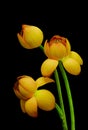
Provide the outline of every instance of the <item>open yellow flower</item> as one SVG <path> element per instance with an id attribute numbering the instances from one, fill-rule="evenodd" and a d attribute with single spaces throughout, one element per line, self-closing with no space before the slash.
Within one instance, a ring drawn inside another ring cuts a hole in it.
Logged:
<path id="1" fill-rule="evenodd" d="M 44 38 L 43 33 L 41 29 L 35 26 L 29 25 L 22 25 L 22 28 L 21 33 L 17 33 L 17 36 L 20 43 L 24 48 L 28 49 L 32 49 L 38 47 L 42 44 L 43 38 Z"/>
<path id="2" fill-rule="evenodd" d="M 51 76 L 52 72 L 53 73 L 57 66 L 58 65 L 57 62 L 57 60 L 59 64 L 59 61 L 62 61 L 63 65 L 67 72 L 73 75 L 77 75 L 80 74 L 81 70 L 81 66 L 83 63 L 83 61 L 81 57 L 77 52 L 73 51 L 71 51 L 71 47 L 70 43 L 67 38 L 62 37 L 58 35 L 53 36 L 50 40 L 50 43 L 49 41 L 48 43 L 46 39 L 44 46 L 44 51 L 46 55 L 49 58 L 47 59 L 42 63 L 41 68 L 41 72 L 43 76 L 49 76 L 47 77 Z"/>
<path id="3" fill-rule="evenodd" d="M 48 83 L 54 82 L 54 80 L 50 78 L 46 77 L 40 77 L 36 80 L 35 81 L 32 77 L 25 75 L 17 77 L 17 80 L 14 85 L 13 89 L 15 94 L 20 100 L 20 104 L 22 111 L 22 112 L 26 113 L 30 116 L 33 117 L 37 117 L 38 115 L 38 107 L 43 110 L 48 111 L 49 111 L 55 108 L 55 98 L 53 94 L 48 90 L 44 89 L 39 89 L 38 91 L 38 88 Z"/>

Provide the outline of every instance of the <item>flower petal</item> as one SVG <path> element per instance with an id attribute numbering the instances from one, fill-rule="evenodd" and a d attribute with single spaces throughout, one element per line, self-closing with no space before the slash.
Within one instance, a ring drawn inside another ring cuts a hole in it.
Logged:
<path id="1" fill-rule="evenodd" d="M 69 56 L 74 59 L 81 65 L 83 65 L 83 61 L 81 57 L 77 52 L 73 51 L 72 50 Z"/>
<path id="2" fill-rule="evenodd" d="M 18 88 L 18 84 L 17 81 L 14 85 L 13 90 L 16 96 L 20 99 L 26 100 L 27 98 L 20 93 Z"/>
<path id="3" fill-rule="evenodd" d="M 58 43 L 52 43 L 51 47 L 50 45 L 50 51 L 49 49 L 52 59 L 58 60 L 64 57 L 65 55 L 66 57 L 66 48 L 62 43 L 56 42 Z"/>
<path id="4" fill-rule="evenodd" d="M 66 43 L 67 55 L 69 54 L 71 50 L 71 46 L 69 41 L 66 37 Z"/>
<path id="5" fill-rule="evenodd" d="M 47 77 L 51 76 L 54 71 L 58 65 L 58 61 L 56 60 L 51 59 L 47 59 L 42 63 L 41 67 L 41 71 L 42 75 Z"/>
<path id="6" fill-rule="evenodd" d="M 38 116 L 37 107 L 37 102 L 35 97 L 33 97 L 29 99 L 25 102 L 25 110 L 28 115 L 32 117 L 37 117 Z"/>
<path id="7" fill-rule="evenodd" d="M 31 49 L 30 45 L 28 44 L 27 43 L 19 33 L 17 33 L 17 35 L 19 42 L 21 45 L 23 47 L 27 49 Z"/>
<path id="8" fill-rule="evenodd" d="M 26 113 L 25 108 L 25 102 L 27 101 L 23 100 L 20 100 L 20 104 L 22 112 L 25 113 Z"/>
<path id="9" fill-rule="evenodd" d="M 36 80 L 37 88 L 42 86 L 48 83 L 55 82 L 53 79 L 46 77 L 41 77 Z"/>
<path id="10" fill-rule="evenodd" d="M 49 90 L 41 89 L 42 90 L 37 90 L 35 94 L 36 100 L 37 98 L 38 107 L 43 110 L 48 111 L 49 111 L 55 108 L 55 97 L 54 96 Z"/>
<path id="11" fill-rule="evenodd" d="M 18 81 L 19 81 L 19 87 L 18 85 L 20 93 L 25 97 L 29 98 L 32 97 L 32 96 L 36 90 L 37 88 L 36 82 L 35 81 L 32 77 L 28 76 L 24 76 L 22 77 L 21 75 L 21 79 L 20 77 Z"/>
<path id="12" fill-rule="evenodd" d="M 50 54 L 49 47 L 49 42 L 48 44 L 47 39 L 44 44 L 44 52 L 47 57 L 50 58 Z"/>
<path id="13" fill-rule="evenodd" d="M 75 60 L 71 58 L 64 58 L 63 62 L 62 60 L 63 64 L 63 65 L 67 72 L 68 72 L 73 75 L 77 75 L 80 74 L 81 70 L 81 68 L 78 62 Z"/>

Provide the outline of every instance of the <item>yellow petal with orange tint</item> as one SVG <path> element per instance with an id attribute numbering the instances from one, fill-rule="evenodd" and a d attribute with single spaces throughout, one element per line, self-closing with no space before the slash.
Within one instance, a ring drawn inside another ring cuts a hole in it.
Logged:
<path id="1" fill-rule="evenodd" d="M 20 100 L 20 104 L 22 112 L 25 113 L 26 112 L 25 109 L 25 100 Z"/>
<path id="2" fill-rule="evenodd" d="M 55 82 L 53 79 L 46 77 L 40 77 L 36 80 L 37 88 L 42 86 L 48 83 Z"/>
<path id="3" fill-rule="evenodd" d="M 69 41 L 66 37 L 66 46 L 67 56 L 69 54 L 71 50 L 71 46 Z"/>
<path id="4" fill-rule="evenodd" d="M 19 33 L 17 33 L 17 35 L 19 42 L 21 45 L 23 47 L 27 49 L 30 49 L 31 48 L 29 44 L 27 44 L 27 43 Z"/>
<path id="5" fill-rule="evenodd" d="M 78 62 L 75 60 L 71 58 L 67 58 L 62 61 L 63 63 L 63 65 L 67 72 L 73 75 L 79 75 L 81 71 L 81 68 Z"/>
<path id="6" fill-rule="evenodd" d="M 18 84 L 17 81 L 14 85 L 13 90 L 16 96 L 20 99 L 26 100 L 27 98 L 21 94 L 18 88 Z"/>
<path id="7" fill-rule="evenodd" d="M 50 58 L 50 54 L 49 47 L 49 42 L 48 44 L 47 39 L 44 44 L 44 52 L 47 57 Z"/>
<path id="8" fill-rule="evenodd" d="M 49 111 L 55 108 L 55 97 L 54 96 L 49 90 L 41 89 L 42 90 L 37 90 L 35 94 L 36 100 L 37 98 L 38 107 L 43 110 L 48 111 Z"/>
<path id="9" fill-rule="evenodd" d="M 65 55 L 66 57 L 66 47 L 61 43 L 54 43 L 50 46 L 50 50 L 48 51 L 50 51 L 50 55 L 52 59 L 59 60 L 63 58 Z"/>
<path id="10" fill-rule="evenodd" d="M 35 81 L 32 77 L 28 76 L 24 76 L 22 77 L 18 80 L 19 82 L 19 90 L 21 94 L 28 98 L 32 97 L 32 96 L 36 90 L 37 88 L 36 82 Z"/>
<path id="11" fill-rule="evenodd" d="M 27 91 L 27 89 L 26 89 L 20 85 L 18 86 L 21 96 L 22 94 L 24 98 L 25 97 L 27 99 L 32 97 L 34 93 L 35 92 Z"/>
<path id="12" fill-rule="evenodd" d="M 56 60 L 51 59 L 47 59 L 42 63 L 41 67 L 41 71 L 42 75 L 47 77 L 51 76 L 54 71 L 58 65 L 58 61 Z"/>
<path id="13" fill-rule="evenodd" d="M 76 52 L 75 51 L 71 51 L 71 52 L 69 56 L 74 59 L 81 65 L 83 65 L 83 60 L 80 55 Z"/>
<path id="14" fill-rule="evenodd" d="M 37 102 L 35 97 L 33 97 L 29 99 L 25 102 L 25 110 L 28 115 L 32 117 L 37 117 L 38 116 L 37 107 Z"/>

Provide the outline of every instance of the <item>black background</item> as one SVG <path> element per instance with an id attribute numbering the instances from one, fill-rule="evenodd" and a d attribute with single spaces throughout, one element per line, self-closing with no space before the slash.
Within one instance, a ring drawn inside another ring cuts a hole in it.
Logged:
<path id="1" fill-rule="evenodd" d="M 46 112 L 39 110 L 39 115 L 37 119 L 32 118 L 27 115 L 23 114 L 20 109 L 19 102 L 13 91 L 13 85 L 15 81 L 17 76 L 25 74 L 32 76 L 35 79 L 42 74 L 40 74 L 40 67 L 41 63 L 45 60 L 46 57 L 44 56 L 39 48 L 37 48 L 33 50 L 27 50 L 21 47 L 18 41 L 17 36 L 17 32 L 20 32 L 22 24 L 26 24 L 38 26 L 43 31 L 44 35 L 44 40 L 46 39 L 50 39 L 53 35 L 57 34 L 68 38 L 71 44 L 72 50 L 73 50 L 79 53 L 83 59 L 84 63 L 80 75 L 76 76 L 73 76 L 67 73 L 69 80 L 71 88 L 73 99 L 75 113 L 76 125 L 76 130 L 81 130 L 82 126 L 86 128 L 85 118 L 86 116 L 86 109 L 87 105 L 86 100 L 86 91 L 87 85 L 86 83 L 87 77 L 87 32 L 86 34 L 87 28 L 87 11 L 85 5 L 87 5 L 82 3 L 78 4 L 73 2 L 72 3 L 56 2 L 51 2 L 50 4 L 43 2 L 38 3 L 36 2 L 27 2 L 23 1 L 25 2 L 19 4 L 14 2 L 10 3 L 6 3 L 7 6 L 1 11 L 1 27 L 0 58 L 1 62 L 0 63 L 0 97 L 1 101 L 0 110 L 1 125 L 4 130 L 5 126 L 8 129 L 22 129 L 47 129 L 60 130 L 62 129 L 61 122 L 58 116 L 56 111 L 54 110 L 50 112 Z M 67 104 L 66 94 L 64 91 L 64 100 L 66 105 L 67 117 L 69 123 L 68 125 L 70 126 L 69 110 L 69 108 Z M 50 88 L 52 92 L 56 89 L 48 87 Z M 4 3 L 3 6 L 4 8 Z"/>

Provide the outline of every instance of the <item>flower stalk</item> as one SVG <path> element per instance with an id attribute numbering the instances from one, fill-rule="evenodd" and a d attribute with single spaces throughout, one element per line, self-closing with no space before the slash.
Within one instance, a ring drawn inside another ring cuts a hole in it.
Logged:
<path id="1" fill-rule="evenodd" d="M 75 119 L 74 108 L 73 103 L 72 96 L 69 83 L 66 73 L 60 60 L 59 63 L 59 67 L 64 80 L 65 85 L 68 99 L 70 112 L 71 122 L 71 130 L 75 130 Z"/>
<path id="2" fill-rule="evenodd" d="M 60 105 L 61 108 L 63 113 L 63 118 L 61 117 L 59 118 L 62 118 L 62 124 L 63 130 L 68 130 L 68 128 L 67 124 L 65 111 L 64 106 L 62 94 L 61 88 L 60 81 L 57 69 L 54 71 L 54 74 L 56 82 L 58 94 Z"/>

